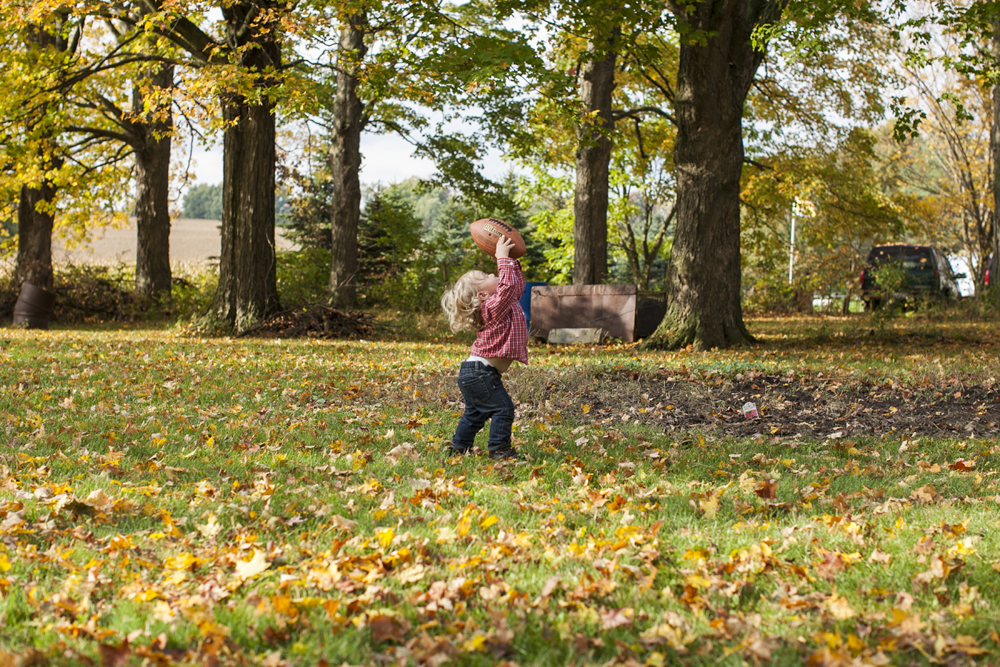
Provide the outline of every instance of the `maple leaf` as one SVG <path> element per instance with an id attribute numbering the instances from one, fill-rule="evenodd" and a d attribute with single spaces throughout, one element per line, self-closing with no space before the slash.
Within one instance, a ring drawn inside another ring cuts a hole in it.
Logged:
<path id="1" fill-rule="evenodd" d="M 438 536 L 437 539 L 437 543 L 443 543 L 456 540 L 459 536 L 455 529 L 447 526 L 443 526 L 435 530 Z"/>
<path id="2" fill-rule="evenodd" d="M 116 646 L 113 645 L 99 644 L 99 648 L 101 657 L 101 663 L 102 667 L 121 667 L 129 663 L 131 652 L 128 641 L 126 638 L 122 643 Z"/>
<path id="3" fill-rule="evenodd" d="M 543 598 L 550 596 L 561 583 L 559 576 L 551 576 L 546 582 L 541 590 L 540 597 Z"/>
<path id="4" fill-rule="evenodd" d="M 267 570 L 271 565 L 266 559 L 264 552 L 254 548 L 252 557 L 249 561 L 243 560 L 237 561 L 235 568 L 235 575 L 242 580 L 251 578 Z"/>
<path id="5" fill-rule="evenodd" d="M 856 663 L 849 654 L 844 654 L 840 652 L 831 650 L 828 646 L 810 655 L 805 664 L 809 667 L 851 667 Z"/>
<path id="6" fill-rule="evenodd" d="M 894 634 L 901 636 L 914 635 L 921 635 L 922 630 L 927 624 L 920 620 L 920 614 L 910 614 L 904 610 L 897 607 L 892 609 L 892 618 L 887 624 L 888 627 L 894 630 Z"/>
<path id="7" fill-rule="evenodd" d="M 763 499 L 776 499 L 776 493 L 777 481 L 773 479 L 769 479 L 767 480 L 763 480 L 754 487 L 754 493 L 759 497 Z"/>
<path id="8" fill-rule="evenodd" d="M 397 578 L 400 582 L 405 584 L 409 583 L 413 583 L 423 578 L 425 574 L 425 569 L 423 565 L 417 564 L 409 567 L 399 572 Z"/>
<path id="9" fill-rule="evenodd" d="M 814 563 L 817 573 L 821 576 L 827 579 L 831 579 L 845 568 L 845 562 L 841 554 L 820 549 L 821 561 Z"/>
<path id="10" fill-rule="evenodd" d="M 868 559 L 869 562 L 876 563 L 881 563 L 885 565 L 889 565 L 893 557 L 889 554 L 881 551 L 876 547 L 872 552 Z"/>
<path id="11" fill-rule="evenodd" d="M 333 526 L 344 531 L 352 531 L 357 526 L 357 522 L 345 518 L 339 515 L 334 515 L 330 517 L 330 521 Z"/>
<path id="12" fill-rule="evenodd" d="M 402 644 L 405 640 L 405 635 L 409 628 L 409 624 L 405 619 L 401 619 L 383 614 L 379 614 L 368 619 L 368 626 L 371 631 L 372 643 L 380 643 L 390 641 Z"/>
<path id="13" fill-rule="evenodd" d="M 914 490 L 909 497 L 915 501 L 922 504 L 929 504 L 941 499 L 941 497 L 932 485 L 929 484 Z"/>
<path id="14" fill-rule="evenodd" d="M 205 525 L 196 525 L 197 530 L 207 539 L 213 539 L 222 531 L 222 526 L 218 523 L 214 514 L 210 514 L 208 520 Z"/>
<path id="15" fill-rule="evenodd" d="M 832 617 L 837 620 L 845 620 L 856 616 L 857 612 L 853 609 L 845 598 L 834 593 L 827 599 L 826 606 Z"/>
<path id="16" fill-rule="evenodd" d="M 401 460 L 415 460 L 419 459 L 419 454 L 415 447 L 412 443 L 407 442 L 399 445 L 390 450 L 386 455 L 386 458 L 393 463 L 397 463 Z"/>
<path id="17" fill-rule="evenodd" d="M 622 626 L 631 624 L 634 613 L 634 609 L 630 608 L 622 608 L 622 609 L 602 611 L 600 614 L 602 629 L 607 630 Z"/>

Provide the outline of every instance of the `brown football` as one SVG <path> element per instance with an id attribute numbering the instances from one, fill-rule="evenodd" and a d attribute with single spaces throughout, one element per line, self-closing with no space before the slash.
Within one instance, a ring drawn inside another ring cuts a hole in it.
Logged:
<path id="1" fill-rule="evenodd" d="M 513 241 L 514 245 L 510 251 L 510 258 L 516 259 L 526 255 L 526 247 L 523 239 L 516 229 L 506 222 L 495 218 L 485 218 L 477 220 L 470 225 L 470 233 L 477 246 L 491 257 L 495 257 L 497 241 L 502 234 Z"/>

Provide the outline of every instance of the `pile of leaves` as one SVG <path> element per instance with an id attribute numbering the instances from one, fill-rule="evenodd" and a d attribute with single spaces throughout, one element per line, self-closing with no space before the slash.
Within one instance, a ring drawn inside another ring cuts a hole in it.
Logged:
<path id="1" fill-rule="evenodd" d="M 291 308 L 277 313 L 267 318 L 259 325 L 241 332 L 240 337 L 298 338 L 303 337 L 321 339 L 356 339 L 370 337 L 374 332 L 371 315 L 345 312 L 324 304 L 313 303 L 308 305 Z"/>

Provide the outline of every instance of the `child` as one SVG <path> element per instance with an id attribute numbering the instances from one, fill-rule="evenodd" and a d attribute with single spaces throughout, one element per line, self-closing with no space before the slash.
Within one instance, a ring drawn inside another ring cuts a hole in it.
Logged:
<path id="1" fill-rule="evenodd" d="M 449 319 L 452 331 L 477 331 L 477 337 L 471 349 L 471 356 L 461 364 L 458 383 L 465 402 L 465 410 L 454 433 L 449 450 L 451 454 L 466 454 L 472 449 L 475 437 L 487 419 L 491 420 L 488 442 L 488 454 L 491 459 L 521 459 L 510 443 L 515 407 L 503 384 L 501 376 L 514 360 L 527 363 L 527 326 L 519 301 L 525 286 L 525 280 L 519 262 L 508 256 L 513 243 L 502 235 L 496 243 L 497 276 L 473 270 L 465 274 L 442 296 L 441 303 Z"/>

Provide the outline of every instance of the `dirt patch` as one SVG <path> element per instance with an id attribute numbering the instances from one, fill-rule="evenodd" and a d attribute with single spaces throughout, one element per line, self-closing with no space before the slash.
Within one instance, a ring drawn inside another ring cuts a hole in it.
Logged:
<path id="1" fill-rule="evenodd" d="M 240 337 L 259 337 L 282 338 L 304 337 L 323 339 L 352 339 L 370 337 L 374 331 L 370 315 L 344 312 L 323 304 L 310 304 L 289 309 L 275 314 L 259 325 L 241 333 Z"/>
<path id="2" fill-rule="evenodd" d="M 665 432 L 690 430 L 717 431 L 740 438 L 755 435 L 836 439 L 891 432 L 939 438 L 979 438 L 1000 436 L 1000 392 L 993 386 L 966 386 L 958 381 L 916 388 L 893 383 L 879 383 L 752 374 L 731 379 L 720 378 L 694 381 L 674 377 L 650 378 L 628 376 L 602 377 L 577 395 L 564 407 L 584 418 L 584 405 L 588 415 L 661 425 Z M 525 411 L 546 411 L 553 404 L 522 400 Z M 760 417 L 747 419 L 741 407 L 749 401 L 756 404 Z"/>

